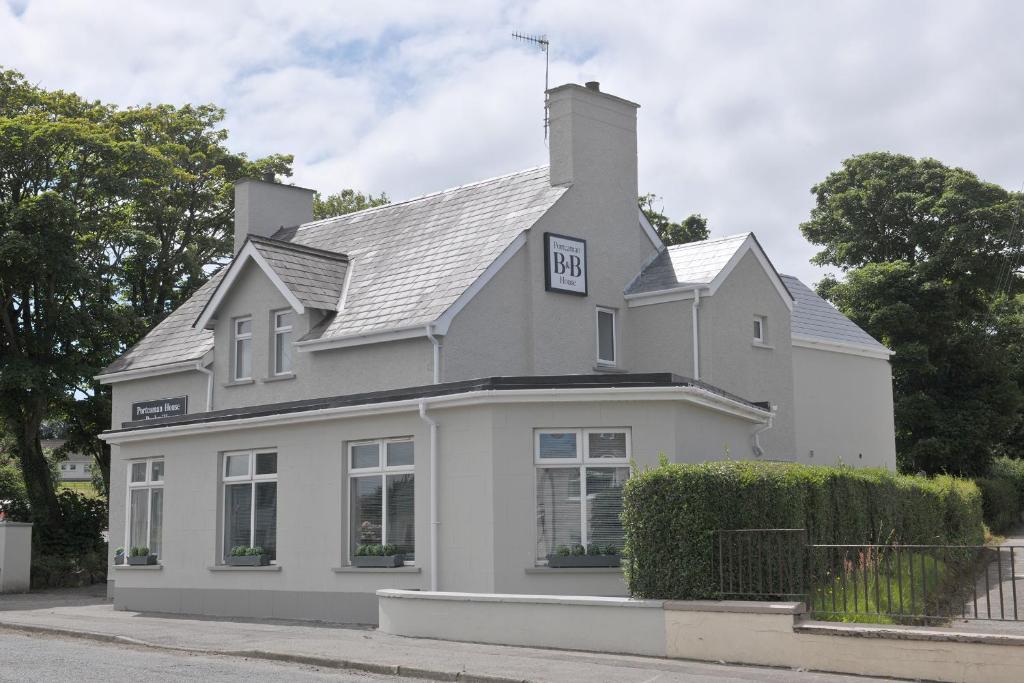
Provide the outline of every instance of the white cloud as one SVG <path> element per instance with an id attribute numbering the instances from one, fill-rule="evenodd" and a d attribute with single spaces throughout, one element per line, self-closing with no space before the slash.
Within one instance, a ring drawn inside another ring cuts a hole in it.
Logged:
<path id="1" fill-rule="evenodd" d="M 984 178 L 1017 189 L 1024 177 L 1017 155 L 1024 142 L 1018 114 L 1024 109 L 1024 73 L 1017 35 L 1024 9 L 1018 2 L 873 2 L 839 3 L 766 1 L 598 3 L 588 0 L 442 3 L 232 2 L 125 3 L 112 1 L 0 0 L 0 63 L 49 88 L 63 88 L 118 104 L 214 102 L 227 108 L 232 147 L 255 156 L 277 151 L 297 154 L 295 182 L 330 192 L 348 186 L 389 194 L 398 199 L 546 162 L 541 130 L 543 55 L 511 40 L 511 31 L 546 32 L 552 40 L 551 84 L 598 79 L 603 89 L 640 102 L 640 189 L 662 194 L 669 215 L 704 212 L 716 234 L 755 230 L 779 268 L 813 281 L 821 273 L 806 262 L 815 250 L 797 231 L 813 203 L 808 189 L 853 153 L 882 149 L 929 156 L 974 170 Z"/>

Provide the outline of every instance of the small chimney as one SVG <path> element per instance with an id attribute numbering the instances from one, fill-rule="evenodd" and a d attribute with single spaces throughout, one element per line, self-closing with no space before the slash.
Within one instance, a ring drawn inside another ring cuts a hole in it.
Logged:
<path id="1" fill-rule="evenodd" d="M 238 253 L 249 235 L 269 237 L 282 227 L 291 227 L 312 221 L 312 213 L 314 190 L 262 180 L 244 178 L 234 182 L 235 204 L 234 253 Z"/>
<path id="2" fill-rule="evenodd" d="M 593 91 L 600 92 L 600 83 L 597 81 L 589 81 L 584 84 L 586 88 Z"/>

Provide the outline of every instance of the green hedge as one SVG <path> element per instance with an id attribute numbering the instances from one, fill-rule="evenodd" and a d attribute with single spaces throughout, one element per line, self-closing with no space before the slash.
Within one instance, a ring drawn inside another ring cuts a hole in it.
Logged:
<path id="1" fill-rule="evenodd" d="M 992 460 L 987 476 L 977 482 L 983 493 L 985 518 L 986 522 L 993 531 L 1001 532 L 1009 530 L 1020 523 L 1020 516 L 1024 508 L 1024 461 L 1003 457 Z"/>
<path id="2" fill-rule="evenodd" d="M 899 475 L 884 470 L 747 462 L 714 462 L 695 465 L 669 464 L 635 474 L 626 485 L 622 518 L 626 535 L 626 577 L 631 594 L 638 598 L 669 599 L 707 599 L 717 597 L 718 584 L 714 563 L 714 531 L 721 529 L 764 528 L 806 528 L 814 543 L 847 543 L 979 544 L 983 542 L 982 500 L 978 487 L 970 481 L 948 477 L 930 478 Z"/>

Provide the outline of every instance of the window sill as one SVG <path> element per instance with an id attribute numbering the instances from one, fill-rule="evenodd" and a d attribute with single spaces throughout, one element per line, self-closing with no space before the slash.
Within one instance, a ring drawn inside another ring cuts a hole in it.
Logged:
<path id="1" fill-rule="evenodd" d="M 344 573 L 365 574 L 382 573 L 387 574 L 391 573 L 400 574 L 416 574 L 421 573 L 421 567 L 415 566 L 407 566 L 387 568 L 383 567 L 365 567 L 344 566 L 331 568 L 334 573 Z"/>
<path id="2" fill-rule="evenodd" d="M 769 350 L 774 350 L 775 347 L 764 343 L 754 341 L 756 342 L 752 342 L 752 347 L 758 348 Z"/>
<path id="3" fill-rule="evenodd" d="M 217 565 L 207 566 L 207 570 L 214 572 L 279 572 L 283 569 L 281 565 L 247 566 Z"/>
<path id="4" fill-rule="evenodd" d="M 252 379 L 246 379 L 242 380 L 234 380 L 223 384 L 222 386 L 226 388 L 232 387 L 243 386 L 254 384 L 255 381 Z"/>
<path id="5" fill-rule="evenodd" d="M 623 566 L 615 567 L 576 567 L 554 568 L 546 566 L 534 566 L 525 568 L 525 574 L 618 574 L 622 574 L 623 570 Z"/>
<path id="6" fill-rule="evenodd" d="M 293 373 L 285 373 L 283 374 L 275 375 L 265 378 L 260 381 L 263 383 L 268 383 L 288 380 L 295 379 L 296 375 Z"/>
<path id="7" fill-rule="evenodd" d="M 612 365 L 597 364 L 593 366 L 593 372 L 606 373 L 628 374 L 628 370 Z"/>
<path id="8" fill-rule="evenodd" d="M 147 565 L 139 565 L 117 564 L 112 565 L 115 570 L 129 570 L 134 571 L 138 570 L 149 571 L 158 571 L 163 569 L 163 565 L 158 563 L 159 564 Z"/>

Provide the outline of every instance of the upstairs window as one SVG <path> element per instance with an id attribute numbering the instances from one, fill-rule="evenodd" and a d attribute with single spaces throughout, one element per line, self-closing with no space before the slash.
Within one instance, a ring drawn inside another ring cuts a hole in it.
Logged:
<path id="1" fill-rule="evenodd" d="M 611 366 L 616 366 L 616 318 L 615 311 L 611 309 L 597 308 L 596 314 L 597 363 L 600 365 Z"/>
<path id="2" fill-rule="evenodd" d="M 292 346 L 294 314 L 291 310 L 275 312 L 273 316 L 274 334 L 273 338 L 274 358 L 273 375 L 286 375 L 292 373 Z"/>
<path id="3" fill-rule="evenodd" d="M 252 317 L 246 317 L 233 320 L 233 331 L 234 341 L 233 345 L 234 355 L 234 363 L 233 380 L 237 381 L 251 379 L 252 375 Z"/>
<path id="4" fill-rule="evenodd" d="M 766 320 L 765 316 L 754 316 L 753 323 L 753 343 L 763 344 L 766 343 Z"/>

